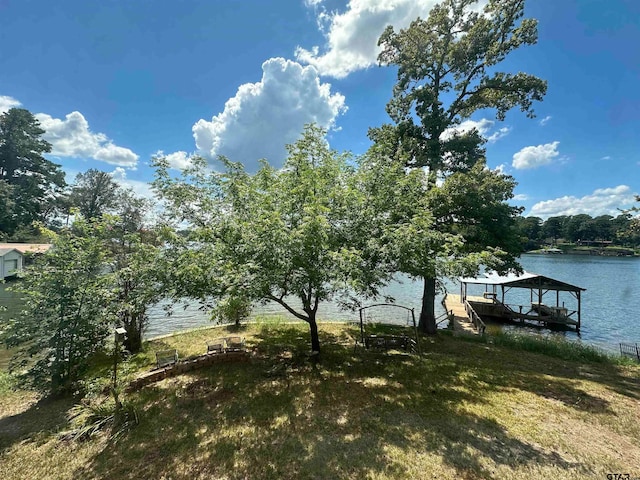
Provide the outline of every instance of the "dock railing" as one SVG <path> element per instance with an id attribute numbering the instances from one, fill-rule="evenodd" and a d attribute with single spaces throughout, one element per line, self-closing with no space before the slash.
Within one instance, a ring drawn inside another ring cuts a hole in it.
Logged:
<path id="1" fill-rule="evenodd" d="M 445 321 L 447 321 L 451 322 L 453 318 L 453 310 L 448 310 L 441 315 L 439 316 L 435 319 L 436 325 L 439 325 Z"/>
<path id="2" fill-rule="evenodd" d="M 486 327 L 485 323 L 482 320 L 467 300 L 465 300 L 465 310 L 469 318 L 475 327 L 479 334 L 484 335 Z"/>

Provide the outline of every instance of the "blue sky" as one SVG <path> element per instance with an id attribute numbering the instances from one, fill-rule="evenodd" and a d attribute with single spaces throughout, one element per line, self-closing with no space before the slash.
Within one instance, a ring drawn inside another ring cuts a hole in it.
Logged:
<path id="1" fill-rule="evenodd" d="M 71 181 L 76 173 L 95 168 L 110 172 L 122 183 L 147 196 L 153 173 L 148 164 L 151 157 L 162 150 L 176 167 L 184 166 L 194 152 L 214 159 L 218 153 L 244 163 L 251 171 L 261 156 L 280 166 L 286 143 L 294 142 L 305 123 L 314 121 L 330 129 L 329 140 L 334 149 L 363 153 L 369 145 L 367 129 L 389 121 L 385 109 L 395 78 L 395 70 L 376 66 L 377 38 L 386 24 L 402 27 L 418 16 L 426 17 L 435 0 L 358 0 L 214 1 L 116 0 L 103 2 L 23 0 L 0 0 L 0 66 L 0 111 L 19 105 L 36 113 L 53 147 L 51 158 L 62 165 Z M 640 186 L 640 3 L 635 0 L 528 0 L 525 15 L 539 20 L 539 44 L 516 51 L 504 64 L 505 71 L 526 71 L 549 81 L 548 94 L 536 107 L 537 119 L 530 119 L 515 109 L 500 123 L 488 112 L 478 112 L 466 126 L 476 126 L 488 139 L 487 158 L 490 168 L 500 168 L 518 180 L 516 203 L 527 208 L 526 214 L 543 216 L 584 213 L 598 216 L 632 204 Z"/>

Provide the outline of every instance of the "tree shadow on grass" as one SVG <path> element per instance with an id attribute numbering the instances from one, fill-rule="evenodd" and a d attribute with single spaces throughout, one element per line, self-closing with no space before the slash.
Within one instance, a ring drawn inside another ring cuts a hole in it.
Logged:
<path id="1" fill-rule="evenodd" d="M 26 440 L 37 441 L 41 439 L 45 439 L 51 435 L 56 433 L 68 423 L 67 413 L 77 400 L 73 398 L 46 398 L 40 400 L 21 413 L 0 418 L 0 452 L 8 449 L 13 445 Z"/>
<path id="2" fill-rule="evenodd" d="M 432 351 L 424 359 L 394 354 L 355 354 L 348 334 L 322 334 L 323 353 L 321 363 L 316 365 L 307 360 L 308 332 L 302 328 L 280 328 L 260 331 L 254 343 L 258 355 L 252 364 L 223 364 L 182 376 L 142 390 L 132 398 L 140 410 L 141 425 L 116 444 L 108 446 L 74 476 L 81 478 L 350 478 L 381 475 L 405 479 L 415 473 L 411 460 L 426 455 L 437 458 L 444 466 L 443 472 L 463 477 L 491 477 L 494 468 L 551 467 L 577 472 L 581 466 L 564 459 L 561 455 L 515 437 L 497 421 L 474 413 L 471 407 L 486 405 L 490 394 L 504 389 L 523 388 L 532 372 L 515 367 L 512 375 L 493 374 L 489 364 L 474 365 L 459 360 L 460 352 Z M 570 384 L 547 379 L 554 391 L 570 397 L 578 392 Z M 286 366 L 283 375 L 273 375 L 273 368 L 279 364 Z M 593 407 L 607 410 L 605 404 Z"/>

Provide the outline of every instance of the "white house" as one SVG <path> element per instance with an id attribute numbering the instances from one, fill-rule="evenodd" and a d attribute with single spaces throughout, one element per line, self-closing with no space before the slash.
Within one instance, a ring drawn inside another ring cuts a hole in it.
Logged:
<path id="1" fill-rule="evenodd" d="M 14 248 L 0 248 L 0 280 L 15 274 L 23 268 L 23 254 Z"/>
<path id="2" fill-rule="evenodd" d="M 40 254 L 46 252 L 51 248 L 51 244 L 38 244 L 16 243 L 0 243 L 0 280 L 13 275 L 14 275 L 25 267 L 25 254 Z"/>

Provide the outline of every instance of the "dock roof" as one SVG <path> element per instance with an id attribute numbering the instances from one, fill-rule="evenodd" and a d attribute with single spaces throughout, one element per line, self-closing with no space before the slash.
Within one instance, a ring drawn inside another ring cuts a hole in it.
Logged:
<path id="1" fill-rule="evenodd" d="M 515 274 L 499 275 L 494 272 L 485 273 L 482 277 L 472 278 L 459 278 L 462 283 L 472 284 L 499 285 L 511 287 L 534 289 L 541 289 L 559 291 L 566 291 L 577 292 L 586 290 L 584 288 L 541 275 L 525 271 L 521 274 Z"/>

